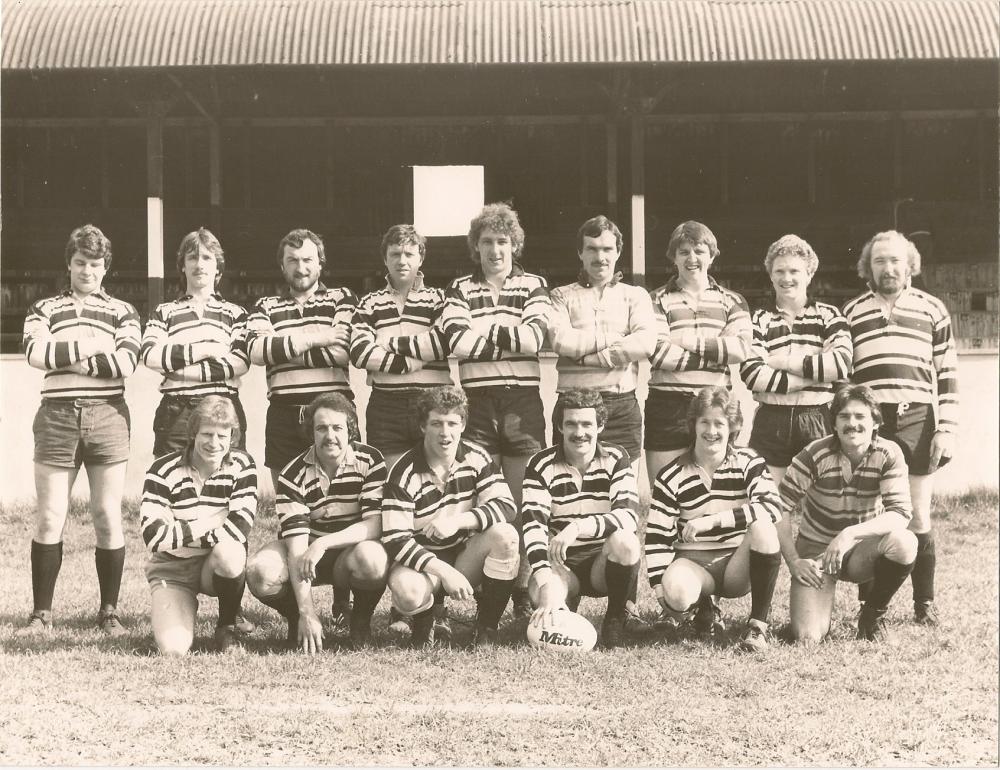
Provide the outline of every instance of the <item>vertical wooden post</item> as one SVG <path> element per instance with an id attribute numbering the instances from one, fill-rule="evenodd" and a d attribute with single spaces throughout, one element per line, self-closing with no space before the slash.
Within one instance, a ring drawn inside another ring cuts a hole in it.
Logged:
<path id="1" fill-rule="evenodd" d="M 606 140 L 606 192 L 609 215 L 613 219 L 618 217 L 618 125 L 616 119 L 610 118 L 605 122 Z"/>
<path id="2" fill-rule="evenodd" d="M 146 128 L 147 202 L 147 273 L 148 277 L 147 294 L 148 303 L 147 317 L 163 299 L 164 293 L 164 218 L 163 195 L 163 119 L 165 110 L 162 104 L 154 104 L 149 107 Z"/>
<path id="3" fill-rule="evenodd" d="M 212 121 L 209 125 L 209 180 L 210 226 L 213 232 L 218 234 L 221 229 L 222 222 L 221 177 L 221 130 L 218 122 Z"/>
<path id="4" fill-rule="evenodd" d="M 646 270 L 645 247 L 644 145 L 645 121 L 641 110 L 637 109 L 631 116 L 630 162 L 631 170 L 631 232 L 632 254 L 632 280 L 635 285 L 644 286 Z"/>

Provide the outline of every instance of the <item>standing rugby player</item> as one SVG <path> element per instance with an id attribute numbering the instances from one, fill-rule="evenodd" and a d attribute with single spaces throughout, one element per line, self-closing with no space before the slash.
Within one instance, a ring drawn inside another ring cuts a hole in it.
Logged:
<path id="1" fill-rule="evenodd" d="M 86 467 L 96 539 L 95 560 L 100 590 L 99 629 L 114 637 L 126 632 L 116 612 L 125 557 L 121 505 L 130 445 L 130 415 L 124 399 L 124 379 L 134 372 L 138 360 L 140 331 L 139 319 L 134 306 L 111 297 L 101 286 L 112 260 L 111 242 L 98 228 L 88 224 L 73 230 L 64 251 L 70 286 L 58 295 L 33 303 L 24 323 L 25 354 L 29 365 L 45 371 L 41 403 L 34 419 L 34 471 L 37 500 L 37 511 L 31 549 L 33 609 L 27 625 L 19 633 L 31 634 L 48 631 L 52 626 L 52 603 L 63 554 L 63 536 L 72 488 L 81 465 Z"/>
<path id="2" fill-rule="evenodd" d="M 920 255 L 914 244 L 897 231 L 877 233 L 863 248 L 858 263 L 858 272 L 870 289 L 847 304 L 844 309 L 853 340 L 854 349 L 852 382 L 868 385 L 874 392 L 881 409 L 880 435 L 898 443 L 909 470 L 909 482 L 913 516 L 909 524 L 919 544 L 911 578 L 915 618 L 917 623 L 937 626 L 939 619 L 934 603 L 934 584 L 936 553 L 931 517 L 933 473 L 952 458 L 958 421 L 957 355 L 949 313 L 941 301 L 911 285 L 912 277 L 920 273 Z"/>

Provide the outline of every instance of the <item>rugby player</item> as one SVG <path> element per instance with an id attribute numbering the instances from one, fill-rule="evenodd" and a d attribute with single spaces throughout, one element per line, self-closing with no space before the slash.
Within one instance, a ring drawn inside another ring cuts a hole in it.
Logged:
<path id="1" fill-rule="evenodd" d="M 693 437 L 692 447 L 662 469 L 655 480 L 646 533 L 645 550 L 649 581 L 667 618 L 679 613 L 689 616 L 696 631 L 715 635 L 726 629 L 715 596 L 731 598 L 751 593 L 751 612 L 739 644 L 748 651 L 765 651 L 769 645 L 768 616 L 781 559 L 775 522 L 780 518 L 778 495 L 763 458 L 751 450 L 734 446 L 743 423 L 738 399 L 724 386 L 702 388 L 688 407 L 688 430 Z"/>
<path id="2" fill-rule="evenodd" d="M 33 610 L 20 635 L 47 632 L 52 626 L 53 596 L 63 557 L 63 534 L 72 489 L 80 467 L 85 466 L 90 487 L 90 508 L 96 535 L 95 561 L 100 591 L 97 626 L 111 637 L 126 633 L 117 612 L 125 554 L 121 507 L 130 442 L 130 416 L 124 397 L 124 379 L 135 371 L 139 351 L 140 323 L 134 306 L 110 296 L 101 285 L 112 261 L 111 243 L 99 228 L 88 224 L 71 231 L 65 250 L 69 284 L 61 294 L 34 302 L 26 317 L 23 334 L 26 359 L 31 366 L 45 371 L 41 403 L 34 419 L 34 471 L 37 505 L 31 551 Z"/>
<path id="3" fill-rule="evenodd" d="M 915 245 L 899 232 L 891 231 L 878 233 L 864 245 L 858 263 L 858 272 L 870 289 L 845 305 L 844 312 L 850 328 L 854 346 L 852 382 L 871 386 L 881 407 L 880 435 L 898 443 L 908 468 L 912 515 L 909 525 L 919 543 L 911 578 L 915 621 L 920 624 L 937 625 L 940 621 L 934 602 L 936 551 L 931 518 L 931 504 L 934 472 L 952 459 L 958 423 L 957 353 L 949 314 L 942 301 L 912 286 L 912 277 L 920 273 L 920 255 Z"/>
<path id="4" fill-rule="evenodd" d="M 328 585 L 355 594 L 349 617 L 350 643 L 357 648 L 371 641 L 371 617 L 385 589 L 388 559 L 380 541 L 382 488 L 386 478 L 385 464 L 379 450 L 351 439 L 357 430 L 354 405 L 339 392 L 318 395 L 303 411 L 303 426 L 313 438 L 311 447 L 288 463 L 278 476 L 276 510 L 279 520 L 279 539 L 267 544 L 251 558 L 248 569 L 250 590 L 261 602 L 275 609 L 288 621 L 288 643 L 312 654 L 323 649 L 323 633 L 310 590 L 313 586 Z"/>
<path id="5" fill-rule="evenodd" d="M 252 457 L 236 447 L 240 430 L 238 415 L 231 399 L 211 394 L 198 402 L 184 423 L 189 436 L 183 448 L 155 459 L 146 474 L 140 510 L 140 533 L 151 554 L 145 570 L 151 593 L 151 620 L 154 639 L 162 655 L 185 655 L 192 645 L 199 593 L 219 597 L 219 612 L 214 638 L 217 649 L 223 652 L 240 643 L 243 635 L 236 623 L 245 587 L 246 547 L 256 512 L 256 468 Z"/>
<path id="6" fill-rule="evenodd" d="M 599 391 L 575 389 L 560 393 L 552 417 L 559 427 L 560 442 L 532 456 L 526 470 L 522 510 L 524 518 L 524 539 L 531 570 L 529 592 L 535 608 L 531 621 L 534 625 L 552 622 L 553 611 L 571 606 L 575 611 L 581 596 L 607 596 L 607 607 L 601 630 L 601 645 L 611 648 L 622 644 L 627 600 L 635 595 L 641 550 L 638 534 L 638 489 L 628 451 L 619 445 L 598 440 L 607 425 L 608 412 Z"/>
<path id="7" fill-rule="evenodd" d="M 857 638 L 878 642 L 886 640 L 884 616 L 889 603 L 912 569 L 918 550 L 918 537 L 907 528 L 911 518 L 910 492 L 903 452 L 895 442 L 876 434 L 881 420 L 881 409 L 874 391 L 863 385 L 848 385 L 838 390 L 831 404 L 835 425 L 833 435 L 815 441 L 795 456 L 779 488 L 784 515 L 777 525 L 781 550 L 792 576 L 790 600 L 791 635 L 797 640 L 817 643 L 829 633 L 838 580 L 871 584 L 858 621 Z M 796 509 L 801 509 L 802 517 L 797 538 L 793 540 L 790 519 Z"/>

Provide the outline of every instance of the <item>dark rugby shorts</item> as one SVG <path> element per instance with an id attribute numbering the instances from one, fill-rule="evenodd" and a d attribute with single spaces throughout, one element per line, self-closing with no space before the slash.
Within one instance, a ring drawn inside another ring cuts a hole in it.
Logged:
<path id="1" fill-rule="evenodd" d="M 477 444 L 493 455 L 522 457 L 531 455 L 541 450 L 545 445 L 545 421 L 540 393 L 536 387 L 506 386 L 489 386 L 466 389 L 469 402 L 469 418 L 463 437 L 467 440 Z"/>
<path id="2" fill-rule="evenodd" d="M 711 575 L 719 592 L 723 588 L 726 569 L 732 557 L 736 552 L 736 548 L 725 548 L 721 549 L 677 549 L 675 559 L 685 559 L 699 565 Z"/>
<path id="3" fill-rule="evenodd" d="M 600 441 L 621 446 L 628 452 L 630 461 L 635 461 L 641 456 L 643 419 L 634 391 L 624 393 L 600 393 L 607 411 L 607 419 L 604 429 L 600 435 Z M 552 426 L 553 444 L 560 444 L 562 440 L 562 432 L 553 419 Z"/>
<path id="4" fill-rule="evenodd" d="M 82 465 L 101 465 L 117 463 L 128 460 L 130 444 L 130 413 L 123 397 L 119 396 L 111 399 L 43 399 L 33 420 L 34 448 L 34 462 L 64 468 L 78 468 Z"/>
<path id="5" fill-rule="evenodd" d="M 687 417 L 689 406 L 695 395 L 685 392 L 668 392 L 658 391 L 650 388 L 645 406 L 646 424 L 644 447 L 647 451 L 671 451 L 688 448 L 694 442 L 687 425 Z"/>
<path id="6" fill-rule="evenodd" d="M 796 454 L 813 441 L 824 437 L 832 433 L 832 422 L 828 404 L 805 406 L 792 406 L 760 404 L 754 416 L 749 446 L 764 458 L 767 464 L 779 467 L 787 467 Z"/>
<path id="7" fill-rule="evenodd" d="M 411 449 L 423 440 L 417 409 L 417 401 L 425 389 L 382 390 L 376 387 L 372 389 L 366 413 L 367 431 L 367 443 L 380 451 L 383 455 L 400 454 Z"/>
<path id="8" fill-rule="evenodd" d="M 930 473 L 931 442 L 936 431 L 936 420 L 933 408 L 927 404 L 881 404 L 882 423 L 878 431 L 879 435 L 891 440 L 900 446 L 911 475 L 926 475 Z M 942 458 L 937 467 L 941 468 L 949 462 L 951 458 Z"/>

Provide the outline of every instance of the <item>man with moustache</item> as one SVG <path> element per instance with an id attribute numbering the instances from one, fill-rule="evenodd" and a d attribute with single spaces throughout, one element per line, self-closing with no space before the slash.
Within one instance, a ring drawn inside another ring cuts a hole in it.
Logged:
<path id="1" fill-rule="evenodd" d="M 907 529 L 911 511 L 906 465 L 900 445 L 876 433 L 881 420 L 881 407 L 874 392 L 865 385 L 847 385 L 837 392 L 830 407 L 834 418 L 834 434 L 811 443 L 794 458 L 779 488 L 783 516 L 776 525 L 781 552 L 792 576 L 790 599 L 791 634 L 795 640 L 812 643 L 820 641 L 829 633 L 838 580 L 870 584 L 866 602 L 858 618 L 857 638 L 875 642 L 887 641 L 884 617 L 889 603 L 912 569 L 917 553 L 917 537 Z M 793 542 L 790 519 L 798 509 L 803 513 L 797 537 Z"/>
<path id="2" fill-rule="evenodd" d="M 635 596 L 641 550 L 638 534 L 638 488 L 628 453 L 616 444 L 598 441 L 607 424 L 607 412 L 599 391 L 573 389 L 560 394 L 552 417 L 559 427 L 559 443 L 542 450 L 529 460 L 524 481 L 524 539 L 531 570 L 529 593 L 535 609 L 530 622 L 540 624 L 552 621 L 552 612 L 562 608 L 576 608 L 582 595 L 609 597 L 601 631 L 601 645 L 609 649 L 622 644 L 628 599 Z"/>
<path id="3" fill-rule="evenodd" d="M 852 382 L 868 385 L 874 392 L 881 409 L 880 434 L 898 444 L 908 467 L 912 515 L 909 525 L 919 545 L 911 577 L 915 620 L 922 625 L 937 625 L 940 621 L 934 603 L 934 583 L 936 552 L 931 519 L 931 504 L 934 472 L 952 458 L 958 421 L 957 353 L 949 314 L 942 301 L 912 286 L 912 278 L 920 273 L 920 255 L 914 244 L 898 231 L 876 233 L 863 247 L 858 263 L 858 272 L 870 289 L 846 304 L 843 310 L 850 327 L 854 348 Z"/>
<path id="4" fill-rule="evenodd" d="M 283 468 L 311 445 L 311 438 L 301 431 L 303 410 L 318 394 L 333 392 L 353 401 L 348 374 L 351 319 L 358 300 L 349 288 L 327 288 L 320 279 L 326 260 L 323 242 L 320 236 L 307 229 L 294 229 L 281 239 L 277 251 L 278 262 L 288 290 L 283 295 L 260 298 L 248 320 L 249 354 L 252 364 L 266 366 L 269 404 L 266 417 L 264 464 L 269 468 L 276 493 L 278 476 Z M 347 631 L 350 608 L 350 593 L 334 588 L 333 632 L 341 634 Z"/>
<path id="5" fill-rule="evenodd" d="M 287 464 L 278 476 L 276 510 L 279 521 L 279 537 L 254 554 L 247 567 L 247 581 L 252 593 L 263 603 L 277 610 L 288 622 L 288 643 L 310 654 L 323 650 L 323 631 L 312 601 L 311 587 L 328 584 L 345 592 L 354 591 L 354 601 L 348 617 L 351 646 L 358 647 L 371 642 L 371 617 L 385 589 L 388 559 L 380 542 L 382 489 L 387 474 L 381 453 L 374 448 L 351 439 L 357 429 L 353 404 L 340 393 L 327 393 L 316 397 L 304 410 L 303 423 L 312 439 L 310 447 Z"/>

